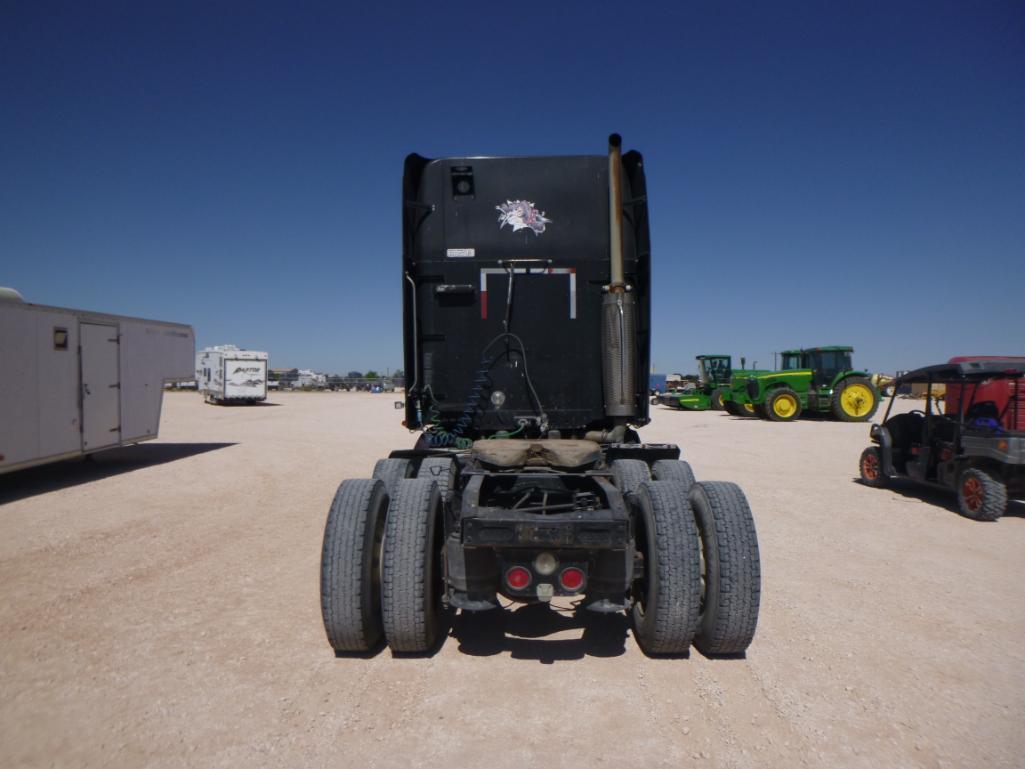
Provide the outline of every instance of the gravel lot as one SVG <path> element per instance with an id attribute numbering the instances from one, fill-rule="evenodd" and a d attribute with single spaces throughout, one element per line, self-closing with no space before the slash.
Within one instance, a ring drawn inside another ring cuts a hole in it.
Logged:
<path id="1" fill-rule="evenodd" d="M 854 482 L 858 455 L 867 442 L 867 426 L 815 421 L 781 424 L 656 408 L 644 440 L 678 442 L 700 478 L 735 480 L 746 489 L 759 527 L 764 577 L 760 629 L 745 660 L 651 659 L 639 652 L 624 618 L 585 617 L 534 608 L 455 618 L 450 636 L 434 657 L 335 659 L 325 640 L 319 613 L 319 549 L 328 503 L 341 478 L 368 476 L 376 459 L 412 443 L 388 394 L 277 394 L 269 405 L 247 408 L 206 406 L 195 393 L 169 393 L 165 399 L 160 441 L 111 452 L 90 462 L 50 466 L 0 478 L 0 766 L 391 767 L 657 766 L 788 767 L 1020 767 L 1025 750 L 1025 505 L 1019 503 L 997 524 L 972 523 L 953 512 L 953 499 L 916 489 L 872 490 Z"/>

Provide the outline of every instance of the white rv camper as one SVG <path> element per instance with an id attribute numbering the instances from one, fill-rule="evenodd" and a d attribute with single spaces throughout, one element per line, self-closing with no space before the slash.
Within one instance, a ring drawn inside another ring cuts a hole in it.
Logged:
<path id="1" fill-rule="evenodd" d="M 192 379 L 193 329 L 186 325 L 26 303 L 16 291 L 0 288 L 0 474 L 158 437 L 164 383 Z"/>
<path id="2" fill-rule="evenodd" d="M 267 390 L 267 353 L 240 349 L 232 345 L 220 345 L 201 350 L 196 357 L 195 376 L 199 391 L 203 393 L 208 403 L 249 403 L 266 400 Z"/>

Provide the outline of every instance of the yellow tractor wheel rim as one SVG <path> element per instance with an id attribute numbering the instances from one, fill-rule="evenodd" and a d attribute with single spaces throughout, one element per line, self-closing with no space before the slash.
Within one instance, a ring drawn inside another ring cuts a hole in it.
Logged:
<path id="1" fill-rule="evenodd" d="M 797 402 L 795 398 L 788 394 L 784 394 L 777 397 L 773 402 L 773 409 L 776 415 L 783 418 L 789 418 L 795 414 L 797 407 Z"/>
<path id="2" fill-rule="evenodd" d="M 749 413 L 754 413 L 755 409 L 754 410 L 754 405 L 748 402 L 749 403 L 744 403 L 743 406 L 744 410 Z"/>
<path id="3" fill-rule="evenodd" d="M 870 388 L 866 384 L 856 383 L 846 387 L 842 393 L 840 399 L 841 406 L 845 413 L 853 417 L 862 417 L 869 413 L 874 403 L 874 397 Z"/>

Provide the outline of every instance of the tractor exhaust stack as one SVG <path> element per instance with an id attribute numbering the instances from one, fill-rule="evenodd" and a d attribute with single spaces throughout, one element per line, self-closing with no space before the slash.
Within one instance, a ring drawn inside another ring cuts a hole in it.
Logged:
<path id="1" fill-rule="evenodd" d="M 617 133 L 609 136 L 609 183 L 610 283 L 606 289 L 602 304 L 602 362 L 603 384 L 606 415 L 624 424 L 637 413 L 635 380 L 636 370 L 635 330 L 636 326 L 636 298 L 625 281 L 622 230 L 622 171 L 621 138 Z"/>

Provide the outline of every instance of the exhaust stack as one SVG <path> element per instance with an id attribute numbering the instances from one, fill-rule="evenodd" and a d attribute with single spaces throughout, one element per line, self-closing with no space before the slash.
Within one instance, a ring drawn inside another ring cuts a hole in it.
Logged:
<path id="1" fill-rule="evenodd" d="M 609 210 L 610 232 L 610 284 L 606 287 L 602 305 L 602 365 L 605 411 L 607 416 L 617 418 L 617 422 L 625 424 L 628 418 L 637 414 L 636 393 L 636 298 L 625 281 L 622 232 L 622 171 L 621 138 L 617 133 L 609 136 Z"/>

